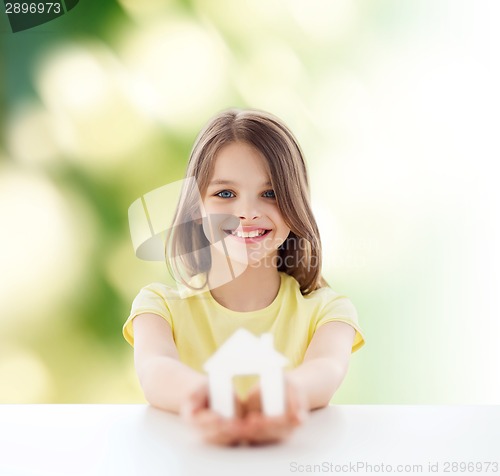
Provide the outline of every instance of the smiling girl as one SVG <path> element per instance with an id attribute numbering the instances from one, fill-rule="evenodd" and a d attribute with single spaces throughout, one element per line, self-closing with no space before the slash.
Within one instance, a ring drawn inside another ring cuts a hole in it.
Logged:
<path id="1" fill-rule="evenodd" d="M 228 110 L 214 117 L 197 138 L 190 157 L 186 178 L 195 178 L 183 189 L 166 246 L 169 267 L 180 286 L 176 289 L 156 282 L 142 289 L 133 303 L 131 313 L 123 328 L 124 336 L 134 347 L 136 369 L 146 398 L 153 406 L 181 414 L 198 428 L 207 441 L 222 444 L 275 442 L 287 437 L 295 427 L 304 421 L 308 411 L 327 406 L 347 373 L 351 353 L 364 344 L 355 309 L 349 299 L 333 291 L 321 277 L 321 244 L 317 225 L 310 207 L 308 177 L 302 153 L 293 135 L 281 121 L 268 113 L 252 110 Z M 276 349 L 287 357 L 290 364 L 285 374 L 287 411 L 281 417 L 266 417 L 261 410 L 258 382 L 249 389 L 239 388 L 236 394 L 238 417 L 226 420 L 209 409 L 208 382 L 202 364 L 239 328 L 244 328 L 257 335 L 267 332 L 273 334 Z"/>

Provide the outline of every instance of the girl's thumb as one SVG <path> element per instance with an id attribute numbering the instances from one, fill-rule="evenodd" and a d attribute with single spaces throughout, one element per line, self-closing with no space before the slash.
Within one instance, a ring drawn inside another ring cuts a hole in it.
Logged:
<path id="1" fill-rule="evenodd" d="M 205 387 L 200 387 L 191 393 L 185 402 L 181 406 L 180 411 L 180 415 L 188 419 L 192 417 L 196 411 L 206 406 L 208 402 L 208 398 Z"/>

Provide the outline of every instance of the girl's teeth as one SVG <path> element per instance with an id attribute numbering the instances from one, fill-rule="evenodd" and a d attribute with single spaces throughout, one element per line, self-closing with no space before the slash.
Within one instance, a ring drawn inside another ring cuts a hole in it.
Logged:
<path id="1" fill-rule="evenodd" d="M 266 230 L 253 230 L 255 231 L 247 232 L 234 231 L 231 233 L 235 236 L 242 238 L 250 238 L 260 236 L 264 234 Z"/>

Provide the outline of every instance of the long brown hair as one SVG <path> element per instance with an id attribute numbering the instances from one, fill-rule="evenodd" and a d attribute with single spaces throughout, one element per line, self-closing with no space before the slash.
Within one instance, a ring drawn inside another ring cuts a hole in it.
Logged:
<path id="1" fill-rule="evenodd" d="M 195 179 L 185 182 L 173 221 L 173 225 L 167 234 L 166 245 L 166 259 L 168 268 L 175 279 L 189 286 L 188 281 L 195 275 L 209 270 L 211 266 L 210 244 L 202 229 L 199 207 L 199 200 L 206 192 L 217 155 L 224 146 L 236 142 L 244 142 L 258 150 L 266 160 L 278 208 L 285 222 L 291 231 L 284 243 L 278 249 L 278 271 L 286 272 L 297 280 L 304 295 L 328 285 L 321 275 L 322 255 L 319 231 L 310 206 L 310 195 L 307 171 L 302 152 L 297 141 L 285 124 L 276 117 L 264 111 L 231 109 L 222 112 L 212 118 L 198 136 L 192 149 L 185 177 Z"/>

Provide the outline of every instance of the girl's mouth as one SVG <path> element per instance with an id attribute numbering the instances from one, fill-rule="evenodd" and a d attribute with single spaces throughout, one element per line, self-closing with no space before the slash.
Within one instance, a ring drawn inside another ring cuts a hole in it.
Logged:
<path id="1" fill-rule="evenodd" d="M 256 242 L 262 240 L 266 235 L 270 233 L 271 230 L 267 229 L 258 229 L 246 232 L 239 230 L 224 230 L 225 233 L 238 241 L 246 243 Z"/>

